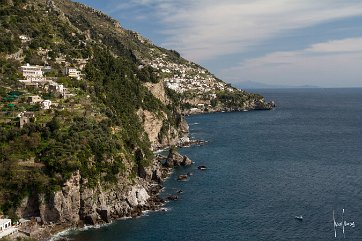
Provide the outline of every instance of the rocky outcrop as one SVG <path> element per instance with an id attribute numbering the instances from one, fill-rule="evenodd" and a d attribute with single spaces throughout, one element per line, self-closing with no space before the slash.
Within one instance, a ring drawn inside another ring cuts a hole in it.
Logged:
<path id="1" fill-rule="evenodd" d="M 163 103 L 165 104 L 169 104 L 170 102 L 166 94 L 166 93 L 163 81 L 158 82 L 160 83 L 145 83 L 144 86 L 158 99 Z"/>
<path id="2" fill-rule="evenodd" d="M 169 152 L 169 154 L 164 164 L 165 167 L 171 168 L 179 166 L 188 166 L 192 165 L 193 162 L 186 156 L 179 154 L 175 148 L 171 148 Z"/>
<path id="3" fill-rule="evenodd" d="M 148 199 L 150 198 L 149 189 L 150 188 L 149 183 L 142 179 L 135 179 L 138 181 L 133 185 L 127 180 L 124 179 L 116 185 L 108 189 L 103 188 L 100 185 L 96 188 L 86 188 L 81 191 L 81 206 L 79 211 L 80 217 L 83 220 L 88 224 L 103 222 L 109 222 L 110 220 L 133 215 L 132 215 L 135 210 L 141 210 L 147 209 L 148 203 Z"/>
<path id="4" fill-rule="evenodd" d="M 150 141 L 152 150 L 155 150 L 166 147 L 179 144 L 181 139 L 187 136 L 189 132 L 189 127 L 183 116 L 180 115 L 180 121 L 179 126 L 174 126 L 170 124 L 167 115 L 163 112 L 159 113 L 155 113 L 145 110 L 139 109 L 137 114 L 143 124 L 144 129 L 147 134 Z"/>
<path id="5" fill-rule="evenodd" d="M 57 192 L 51 197 L 47 197 L 43 194 L 39 196 L 40 203 L 39 208 L 40 212 L 40 216 L 44 223 L 56 222 L 65 223 L 78 223 L 80 219 L 79 217 L 80 201 L 80 183 L 81 177 L 79 171 L 74 173 L 70 179 L 63 185 L 62 190 Z"/>
<path id="6" fill-rule="evenodd" d="M 43 194 L 26 197 L 17 211 L 18 216 L 27 218 L 40 217 L 45 225 L 53 223 L 77 226 L 83 223 L 93 225 L 100 223 L 108 223 L 112 220 L 124 217 L 132 217 L 140 215 L 142 211 L 150 209 L 155 210 L 164 202 L 157 195 L 161 187 L 157 185 L 152 184 L 154 179 L 157 183 L 161 183 L 166 171 L 157 161 L 153 166 L 145 169 L 147 177 L 144 179 L 138 177 L 132 180 L 125 177 L 119 177 L 118 182 L 114 184 L 104 184 L 98 183 L 97 187 L 89 187 L 87 180 L 83 178 L 77 170 L 64 184 L 61 190 L 56 192 L 50 197 Z"/>
<path id="7" fill-rule="evenodd" d="M 151 143 L 152 149 L 156 149 L 162 146 L 162 145 L 159 141 L 159 133 L 160 133 L 163 126 L 163 121 L 167 118 L 165 114 L 161 116 L 146 110 L 139 110 L 137 114 L 139 114 L 138 115 L 142 121 L 144 128 L 144 129 L 148 136 Z"/>
<path id="8" fill-rule="evenodd" d="M 16 212 L 16 215 L 19 217 L 28 218 L 33 217 L 37 217 L 40 215 L 39 212 L 39 200 L 37 196 L 31 195 L 26 197 L 22 200 L 22 201 L 19 207 Z"/>

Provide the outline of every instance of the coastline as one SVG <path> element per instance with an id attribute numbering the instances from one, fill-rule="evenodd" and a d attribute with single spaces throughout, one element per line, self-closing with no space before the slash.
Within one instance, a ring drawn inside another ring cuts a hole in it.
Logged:
<path id="1" fill-rule="evenodd" d="M 155 181 L 151 181 L 148 185 L 147 193 L 149 193 L 149 197 L 145 205 L 135 207 L 127 216 L 111 219 L 107 222 L 98 222 L 93 225 L 89 225 L 82 222 L 78 224 L 69 223 L 44 224 L 40 227 L 39 227 L 37 232 L 30 236 L 27 235 L 23 232 L 19 231 L 8 237 L 13 238 L 11 239 L 15 240 L 19 237 L 24 238 L 32 238 L 39 241 L 51 241 L 68 240 L 65 235 L 61 235 L 67 233 L 72 230 L 78 230 L 80 231 L 89 229 L 94 228 L 96 229 L 108 226 L 117 221 L 124 220 L 141 217 L 142 216 L 149 212 L 155 212 L 162 211 L 162 206 L 165 205 L 166 201 L 160 198 L 159 195 L 163 190 L 163 186 Z M 173 169 L 162 167 L 162 177 L 165 182 L 173 173 Z"/>
<path id="2" fill-rule="evenodd" d="M 135 207 L 125 216 L 114 218 L 110 218 L 109 222 L 98 221 L 92 225 L 85 224 L 84 220 L 79 223 L 66 223 L 46 224 L 42 225 L 39 232 L 35 235 L 30 237 L 41 241 L 45 241 L 68 240 L 61 233 L 66 233 L 72 230 L 85 230 L 91 228 L 101 228 L 109 225 L 117 221 L 140 217 L 149 212 L 156 212 L 163 211 L 162 207 L 169 201 L 177 199 L 170 199 L 167 201 L 167 198 L 163 199 L 158 196 L 163 190 L 163 185 L 172 174 L 176 166 L 181 166 L 180 162 L 178 165 L 170 167 L 162 164 L 166 157 L 157 154 L 170 150 L 171 150 L 172 146 L 158 148 L 155 152 L 154 150 L 155 156 L 153 163 L 154 164 L 158 165 L 158 173 L 155 179 L 152 173 L 151 176 L 148 180 L 140 180 L 146 188 L 149 197 L 144 205 Z M 186 142 L 181 142 L 175 147 L 182 148 L 186 148 L 194 145 L 197 146 L 204 145 L 208 141 L 198 140 L 190 140 Z M 227 111 L 207 111 L 209 112 L 198 113 L 194 113 L 191 115 L 204 114 L 221 113 Z M 239 110 L 230 110 L 226 112 L 242 112 Z M 21 233 L 20 237 L 29 237 Z M 19 237 L 16 234 L 14 238 Z M 269 110 L 268 108 L 263 110 Z"/>
<path id="3" fill-rule="evenodd" d="M 166 198 L 164 199 L 160 198 L 160 193 L 164 190 L 163 183 L 165 182 L 170 178 L 174 171 L 177 166 L 172 167 L 168 167 L 164 165 L 160 165 L 161 167 L 161 180 L 156 180 L 152 179 L 149 181 L 147 181 L 147 192 L 149 195 L 149 197 L 144 205 L 135 207 L 128 215 L 122 217 L 111 219 L 110 222 L 98 222 L 94 225 L 80 224 L 69 224 L 61 223 L 57 224 L 43 225 L 42 230 L 35 235 L 30 237 L 40 241 L 57 241 L 68 240 L 66 234 L 70 231 L 75 230 L 80 231 L 90 229 L 96 229 L 108 226 L 115 222 L 134 218 L 138 218 L 143 216 L 150 212 L 168 211 L 163 207 L 166 203 L 172 200 Z M 172 147 L 168 147 L 161 150 L 157 150 L 153 153 L 157 153 L 169 150 Z M 161 160 L 155 156 L 154 162 L 161 163 Z M 29 237 L 25 235 L 21 234 L 19 236 L 24 237 Z M 162 158 L 165 160 L 166 156 Z M 12 237 L 16 238 L 18 235 Z M 185 146 L 181 147 L 185 149 Z"/>

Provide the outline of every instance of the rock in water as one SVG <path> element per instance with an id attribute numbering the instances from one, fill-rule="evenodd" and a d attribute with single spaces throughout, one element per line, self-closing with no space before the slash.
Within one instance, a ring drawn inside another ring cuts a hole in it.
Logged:
<path id="1" fill-rule="evenodd" d="M 183 159 L 182 165 L 185 166 L 191 166 L 193 163 L 191 159 L 190 159 L 186 156 L 184 156 Z"/>
<path id="2" fill-rule="evenodd" d="M 188 177 L 187 175 L 181 175 L 176 179 L 179 181 L 187 181 Z"/>
<path id="3" fill-rule="evenodd" d="M 183 166 L 188 166 L 192 165 L 193 161 L 186 156 L 183 156 L 177 152 L 178 151 L 174 148 L 171 148 L 168 156 L 164 165 L 165 167 L 174 168 L 172 167 Z"/>
<path id="4" fill-rule="evenodd" d="M 178 198 L 178 196 L 176 195 L 170 195 L 172 196 L 168 196 L 167 199 L 173 201 L 177 200 Z"/>

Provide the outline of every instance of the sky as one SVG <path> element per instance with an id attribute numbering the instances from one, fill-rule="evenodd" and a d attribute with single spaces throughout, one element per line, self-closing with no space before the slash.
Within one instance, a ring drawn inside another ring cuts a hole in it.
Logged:
<path id="1" fill-rule="evenodd" d="M 250 81 L 273 85 L 280 85 L 297 86 L 308 85 L 324 87 L 362 87 L 362 0 L 203 0 L 78 0 L 78 1 L 100 10 L 118 20 L 124 28 L 137 31 L 157 45 L 180 52 L 183 57 L 204 66 L 218 77 L 226 82 L 236 85 L 241 82 Z"/>

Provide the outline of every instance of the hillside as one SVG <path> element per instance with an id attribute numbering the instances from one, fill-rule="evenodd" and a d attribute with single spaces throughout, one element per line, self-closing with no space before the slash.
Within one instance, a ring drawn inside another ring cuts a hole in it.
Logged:
<path id="1" fill-rule="evenodd" d="M 0 125 L 0 211 L 14 219 L 40 217 L 43 224 L 58 223 L 73 225 L 83 222 L 92 224 L 139 213 L 143 209 L 149 209 L 152 195 L 151 182 L 161 180 L 162 165 L 155 160 L 152 151 L 158 148 L 180 144 L 180 140 L 187 140 L 188 127 L 182 115 L 195 112 L 270 109 L 272 105 L 265 102 L 261 96 L 236 89 L 218 79 L 203 68 L 182 58 L 176 51 L 164 49 L 156 46 L 135 32 L 123 29 L 118 22 L 100 12 L 80 4 L 65 0 L 0 0 L 0 95 L 1 100 Z"/>

